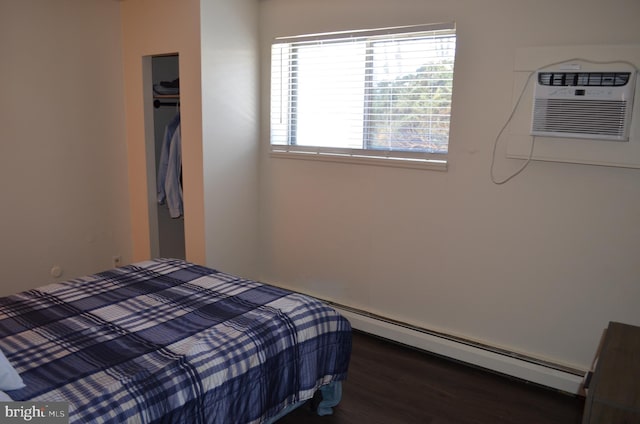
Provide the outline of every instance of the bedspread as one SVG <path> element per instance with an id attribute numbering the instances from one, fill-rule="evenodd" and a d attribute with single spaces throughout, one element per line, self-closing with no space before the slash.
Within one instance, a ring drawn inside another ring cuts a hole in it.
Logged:
<path id="1" fill-rule="evenodd" d="M 272 286 L 240 278 L 180 260 L 159 259 L 140 263 L 65 282 L 51 284 L 0 299 L 0 347 L 22 377 L 27 387 L 7 392 L 14 400 L 69 401 L 70 422 L 113 423 L 136 422 L 205 423 L 261 423 L 276 415 L 283 408 L 311 397 L 319 387 L 346 378 L 351 346 L 350 323 L 331 308 L 316 299 Z"/>

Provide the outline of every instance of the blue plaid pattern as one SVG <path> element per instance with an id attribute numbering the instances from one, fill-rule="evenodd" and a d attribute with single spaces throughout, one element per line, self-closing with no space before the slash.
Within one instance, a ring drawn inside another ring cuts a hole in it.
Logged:
<path id="1" fill-rule="evenodd" d="M 7 392 L 14 400 L 69 401 L 70 422 L 103 423 L 265 423 L 285 407 L 310 398 L 319 387 L 346 378 L 351 348 L 351 328 L 349 322 L 331 308 L 316 299 L 265 284 L 239 278 L 181 260 L 156 259 L 69 281 L 52 284 L 0 299 L 0 347 L 24 380 L 26 388 Z"/>

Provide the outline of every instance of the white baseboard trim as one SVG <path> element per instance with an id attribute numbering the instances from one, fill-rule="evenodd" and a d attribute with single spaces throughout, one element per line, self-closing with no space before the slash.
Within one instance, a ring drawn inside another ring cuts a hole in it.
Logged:
<path id="1" fill-rule="evenodd" d="M 514 353 L 505 350 L 452 336 L 415 327 L 362 311 L 329 302 L 333 308 L 337 310 L 350 321 L 353 328 L 368 333 L 429 352 L 506 375 L 572 394 L 583 394 L 582 387 L 586 371 L 574 369 Z"/>

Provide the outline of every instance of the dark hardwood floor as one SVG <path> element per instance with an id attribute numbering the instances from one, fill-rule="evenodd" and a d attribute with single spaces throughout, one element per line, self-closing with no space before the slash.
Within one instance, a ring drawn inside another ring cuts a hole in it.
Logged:
<path id="1" fill-rule="evenodd" d="M 404 424 L 408 423 L 431 424 L 577 424 L 581 422 L 584 398 L 558 392 L 434 356 L 354 331 L 353 349 L 348 378 L 343 385 L 343 397 L 341 402 L 334 410 L 334 416 L 316 417 L 306 405 L 279 420 L 278 424 L 308 423 L 313 424 Z"/>

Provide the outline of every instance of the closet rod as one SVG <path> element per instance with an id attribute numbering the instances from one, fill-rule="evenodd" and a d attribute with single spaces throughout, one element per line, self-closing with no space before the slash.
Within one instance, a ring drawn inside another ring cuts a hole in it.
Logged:
<path id="1" fill-rule="evenodd" d="M 161 102 L 161 101 L 156 99 L 153 103 L 155 108 L 159 108 L 162 106 L 178 106 L 179 104 L 179 102 Z"/>

